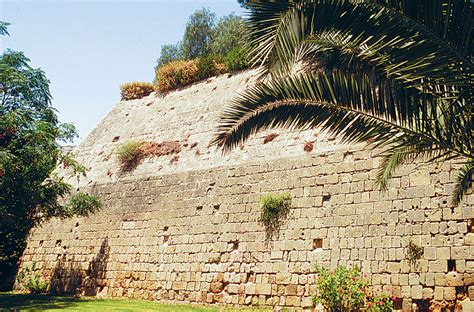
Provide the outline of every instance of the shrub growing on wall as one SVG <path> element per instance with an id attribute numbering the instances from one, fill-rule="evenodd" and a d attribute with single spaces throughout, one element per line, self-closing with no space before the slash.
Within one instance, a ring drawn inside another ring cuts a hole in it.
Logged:
<path id="1" fill-rule="evenodd" d="M 144 158 L 144 153 L 141 147 L 144 143 L 140 141 L 131 141 L 120 146 L 116 152 L 123 171 L 129 171 L 134 169 L 140 162 Z"/>
<path id="2" fill-rule="evenodd" d="M 261 210 L 260 221 L 266 226 L 267 237 L 271 238 L 272 234 L 278 230 L 280 226 L 281 218 L 287 215 L 289 211 L 291 204 L 291 197 L 289 193 L 283 193 L 281 194 L 269 194 L 265 195 L 260 198 L 260 206 Z"/>
<path id="3" fill-rule="evenodd" d="M 229 51 L 229 53 L 225 56 L 224 61 L 224 62 L 226 66 L 229 71 L 235 71 L 244 69 L 249 67 L 250 64 L 249 49 L 245 47 L 236 47 Z"/>
<path id="4" fill-rule="evenodd" d="M 191 60 L 187 61 L 183 60 L 178 61 L 174 61 L 160 67 L 156 71 L 156 78 L 157 90 L 160 92 L 166 92 L 179 87 L 187 85 L 196 81 L 198 74 L 198 60 Z"/>
<path id="5" fill-rule="evenodd" d="M 226 67 L 221 57 L 215 56 L 207 56 L 196 59 L 187 61 L 184 60 L 173 61 L 156 69 L 156 87 L 159 92 L 167 92 L 174 89 L 188 85 L 197 81 L 202 80 L 226 72 Z"/>
<path id="6" fill-rule="evenodd" d="M 206 79 L 210 77 L 224 73 L 227 70 L 222 57 L 210 55 L 209 56 L 205 56 L 198 59 L 197 63 L 198 69 L 197 81 L 200 80 Z"/>
<path id="7" fill-rule="evenodd" d="M 129 82 L 131 83 L 126 83 L 121 85 L 120 87 L 121 91 L 121 99 L 124 100 L 129 100 L 140 99 L 146 96 L 147 96 L 154 91 L 155 91 L 154 85 L 150 83 L 146 82 Z"/>
<path id="8" fill-rule="evenodd" d="M 313 298 L 314 305 L 322 304 L 327 311 L 349 312 L 356 311 L 388 312 L 393 310 L 393 300 L 384 294 L 375 295 L 368 282 L 363 279 L 359 268 L 355 267 L 348 268 L 344 266 L 340 266 L 333 272 L 321 267 L 317 266 L 316 271 L 318 277 L 316 281 L 317 291 Z"/>

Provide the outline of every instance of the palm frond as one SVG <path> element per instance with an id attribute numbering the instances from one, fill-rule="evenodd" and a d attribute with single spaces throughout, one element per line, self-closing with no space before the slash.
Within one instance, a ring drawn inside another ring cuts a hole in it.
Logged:
<path id="1" fill-rule="evenodd" d="M 459 171 L 458 175 L 456 179 L 456 184 L 453 195 L 452 199 L 452 203 L 455 207 L 460 203 L 464 195 L 472 185 L 472 181 L 474 172 L 474 159 L 471 158 Z"/>
<path id="2" fill-rule="evenodd" d="M 410 134 L 421 138 L 430 144 L 464 153 L 465 145 L 451 146 L 446 144 L 444 131 L 439 131 L 437 124 L 441 119 L 437 116 L 437 110 L 424 109 L 431 106 L 430 99 L 422 99 L 416 94 L 411 94 L 412 90 L 399 89 L 395 93 L 391 86 L 387 88 L 374 84 L 367 76 L 334 71 L 330 73 L 299 74 L 257 85 L 243 93 L 224 111 L 214 143 L 221 144 L 226 148 L 231 148 L 244 141 L 252 134 L 262 129 L 277 127 L 299 128 L 320 127 L 342 137 L 345 142 L 358 142 L 370 140 L 380 147 L 395 143 L 399 138 L 398 132 Z M 462 135 L 466 131 L 459 133 L 461 143 L 467 139 Z"/>
<path id="3" fill-rule="evenodd" d="M 473 56 L 474 50 L 474 35 L 472 31 L 474 24 L 474 9 L 470 0 L 458 0 L 454 1 L 444 0 L 418 0 L 414 1 L 410 0 L 373 0 L 371 1 L 389 9 L 400 13 L 407 19 L 418 24 L 420 28 L 423 28 L 444 41 L 455 49 L 461 54 L 469 57 Z"/>
<path id="4" fill-rule="evenodd" d="M 469 56 L 451 45 L 432 31 L 415 20 L 407 18 L 394 9 L 389 9 L 369 1 L 317 0 L 302 0 L 300 1 L 275 1 L 279 4 L 274 6 L 274 2 L 255 2 L 252 6 L 250 21 L 252 27 L 256 58 L 265 65 L 267 72 L 279 69 L 285 61 L 293 58 L 302 42 L 309 37 L 318 37 L 318 34 L 334 30 L 359 41 L 359 45 L 364 46 L 364 52 L 361 56 L 382 67 L 387 75 L 408 85 L 420 88 L 432 88 L 437 85 L 451 86 L 458 88 L 470 88 L 472 84 L 474 66 Z M 472 6 L 461 0 L 452 1 L 453 10 L 459 7 L 465 10 L 472 10 Z M 457 36 L 468 36 L 458 42 L 470 42 L 473 31 L 470 23 L 470 31 Z M 433 14 L 441 14 L 439 5 L 427 5 L 427 10 L 431 10 Z"/>
<path id="5" fill-rule="evenodd" d="M 447 160 L 451 158 L 456 158 L 454 153 L 438 148 L 431 142 L 424 140 L 420 140 L 419 137 L 411 135 L 404 135 L 403 137 L 399 137 L 396 144 L 394 144 L 384 151 L 382 155 L 382 162 L 374 184 L 382 189 L 387 190 L 388 182 L 392 177 L 397 168 L 405 163 L 413 161 L 419 158 L 423 158 L 428 161 L 439 160 Z"/>

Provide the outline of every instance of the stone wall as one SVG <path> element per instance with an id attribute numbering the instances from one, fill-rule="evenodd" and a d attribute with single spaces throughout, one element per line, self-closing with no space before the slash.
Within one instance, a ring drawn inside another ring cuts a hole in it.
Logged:
<path id="1" fill-rule="evenodd" d="M 222 106 L 254 80 L 254 73 L 247 72 L 233 77 L 221 76 L 160 98 L 153 95 L 142 100 L 119 103 L 109 115 L 76 151 L 77 157 L 91 168 L 88 177 L 76 183 L 78 188 L 99 194 L 105 204 L 103 210 L 93 216 L 68 220 L 54 220 L 33 231 L 23 258 L 22 266 L 35 261 L 45 276 L 52 277 L 52 288 L 61 291 L 80 291 L 86 295 L 122 296 L 163 300 L 240 305 L 263 305 L 309 308 L 315 289 L 314 264 L 334 268 L 339 265 L 359 265 L 376 289 L 403 299 L 404 310 L 410 310 L 413 301 L 423 309 L 433 299 L 441 305 L 470 296 L 474 301 L 474 195 L 468 195 L 459 207 L 453 208 L 449 202 L 455 179 L 455 164 L 411 164 L 403 167 L 391 181 L 389 190 L 383 192 L 373 186 L 380 160 L 376 151 L 370 151 L 362 145 L 346 146 L 325 134 L 312 131 L 295 132 L 279 131 L 274 141 L 263 144 L 266 133 L 260 134 L 235 151 L 225 156 L 208 146 Z M 183 147 L 178 162 L 170 162 L 171 156 L 148 159 L 130 173 L 121 173 L 112 151 L 120 144 L 131 138 L 157 141 L 180 140 Z M 259 218 L 261 212 L 258 204 L 261 194 L 287 192 L 292 195 L 292 207 L 289 214 L 282 222 L 279 232 L 269 238 Z M 407 247 L 409 240 L 423 248 L 423 256 L 413 265 L 407 259 Z M 314 142 L 314 151 L 304 151 L 304 144 Z"/>

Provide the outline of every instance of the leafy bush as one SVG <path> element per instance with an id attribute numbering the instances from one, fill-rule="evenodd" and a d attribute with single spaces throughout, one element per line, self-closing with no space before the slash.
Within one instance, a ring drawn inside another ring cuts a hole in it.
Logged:
<path id="1" fill-rule="evenodd" d="M 393 300 L 384 294 L 378 295 L 374 295 L 368 282 L 362 279 L 359 268 L 355 267 L 348 268 L 344 266 L 340 266 L 333 272 L 321 267 L 317 266 L 316 269 L 318 276 L 316 283 L 317 289 L 317 293 L 313 298 L 314 305 L 322 304 L 327 311 L 338 311 L 342 312 L 363 311 L 384 312 L 393 310 Z"/>
<path id="2" fill-rule="evenodd" d="M 140 141 L 131 141 L 120 146 L 116 152 L 123 171 L 129 171 L 135 168 L 140 162 L 144 158 L 144 153 L 141 147 L 144 143 Z"/>
<path id="3" fill-rule="evenodd" d="M 291 204 L 291 197 L 289 193 L 284 193 L 282 194 L 269 194 L 265 195 L 260 198 L 260 204 L 261 212 L 260 221 L 263 222 L 267 230 L 267 234 L 271 236 L 273 232 L 279 229 L 280 223 L 280 219 L 288 214 Z"/>
<path id="4" fill-rule="evenodd" d="M 226 56 L 225 55 L 224 62 L 226 66 L 229 71 L 235 71 L 244 69 L 249 67 L 250 64 L 249 49 L 241 46 L 240 47 L 236 47 L 229 51 L 229 52 Z"/>
<path id="5" fill-rule="evenodd" d="M 155 90 L 153 84 L 146 82 L 129 82 L 131 83 L 127 83 L 120 85 L 122 101 L 123 100 L 129 100 L 140 99 L 146 96 L 147 96 Z"/>
<path id="6" fill-rule="evenodd" d="M 197 80 L 201 80 L 206 79 L 210 77 L 224 73 L 226 71 L 226 67 L 223 61 L 223 58 L 218 56 L 208 55 L 210 56 L 205 56 L 198 59 L 197 63 L 198 71 Z"/>
<path id="7" fill-rule="evenodd" d="M 157 68 L 156 73 L 156 80 L 157 88 L 159 92 L 166 92 L 177 88 L 183 86 L 187 85 L 196 81 L 198 76 L 198 60 L 191 60 L 187 61 L 183 60 L 174 61 Z"/>
<path id="8" fill-rule="evenodd" d="M 40 273 L 35 271 L 35 263 L 31 266 L 27 266 L 20 271 L 17 276 L 17 282 L 30 292 L 36 294 L 42 294 L 47 292 L 48 288 L 48 283 L 42 278 Z"/>
<path id="9" fill-rule="evenodd" d="M 97 212 L 102 206 L 102 202 L 98 196 L 86 194 L 81 192 L 72 195 L 69 201 L 69 205 L 71 209 L 71 211 L 83 216 L 87 216 L 91 213 Z"/>

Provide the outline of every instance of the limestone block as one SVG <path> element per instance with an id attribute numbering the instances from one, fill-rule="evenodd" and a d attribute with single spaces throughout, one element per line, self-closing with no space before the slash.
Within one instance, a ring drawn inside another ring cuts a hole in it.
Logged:
<path id="1" fill-rule="evenodd" d="M 433 288 L 423 288 L 422 291 L 422 299 L 425 300 L 429 300 L 433 299 L 434 295 L 434 291 Z"/>
<path id="2" fill-rule="evenodd" d="M 471 298 L 471 300 L 464 300 L 462 303 L 462 311 L 474 311 L 474 302 Z"/>
<path id="3" fill-rule="evenodd" d="M 471 301 L 474 301 L 474 286 L 469 286 L 468 289 L 468 296 Z"/>
<path id="4" fill-rule="evenodd" d="M 455 287 L 444 287 L 444 291 L 443 294 L 444 300 L 450 301 L 454 301 L 456 298 L 456 291 Z"/>
<path id="5" fill-rule="evenodd" d="M 452 272 L 448 272 L 445 276 L 445 285 L 448 286 L 463 286 L 463 275 L 462 273 Z"/>
<path id="6" fill-rule="evenodd" d="M 434 289 L 434 299 L 437 300 L 443 300 L 444 298 L 444 287 L 438 286 L 437 285 Z"/>
<path id="7" fill-rule="evenodd" d="M 470 252 L 470 247 L 468 246 L 454 246 L 456 247 L 452 247 L 451 251 L 452 255 L 452 259 L 467 259 L 472 258 L 473 255 Z"/>
<path id="8" fill-rule="evenodd" d="M 254 284 L 246 284 L 245 287 L 245 294 L 249 295 L 253 295 L 256 294 L 256 285 Z"/>
<path id="9" fill-rule="evenodd" d="M 474 246 L 474 233 L 467 233 L 464 238 L 465 242 L 466 245 L 470 246 Z"/>
<path id="10" fill-rule="evenodd" d="M 256 287 L 256 294 L 263 295 L 271 295 L 271 288 L 272 290 L 271 284 L 257 284 Z"/>
<path id="11" fill-rule="evenodd" d="M 287 296 L 285 300 L 285 302 L 287 306 L 299 306 L 301 299 L 299 296 Z"/>
<path id="12" fill-rule="evenodd" d="M 414 299 L 422 299 L 422 291 L 423 289 L 421 285 L 416 285 L 411 287 L 411 298 Z"/>

